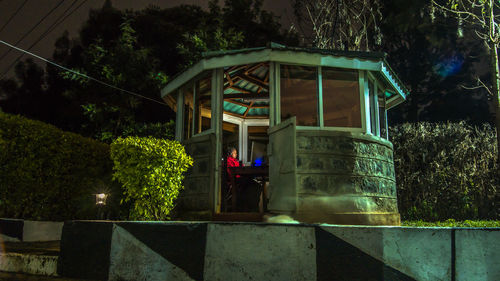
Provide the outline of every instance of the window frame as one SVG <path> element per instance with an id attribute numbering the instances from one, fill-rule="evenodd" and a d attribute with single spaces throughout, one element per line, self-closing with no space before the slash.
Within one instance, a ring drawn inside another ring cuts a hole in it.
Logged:
<path id="1" fill-rule="evenodd" d="M 282 62 L 274 62 L 275 66 L 273 70 L 274 74 L 274 98 L 275 110 L 273 116 L 275 122 L 271 122 L 272 125 L 276 125 L 282 123 L 281 116 L 281 65 L 288 65 L 312 67 L 316 67 L 317 79 L 317 94 L 316 92 L 318 103 L 317 103 L 319 126 L 304 126 L 300 125 L 296 126 L 297 130 L 313 130 L 336 131 L 341 131 L 355 133 L 362 133 L 366 131 L 366 122 L 363 108 L 365 107 L 364 96 L 364 86 L 362 82 L 364 79 L 363 71 L 358 69 L 359 97 L 361 110 L 361 127 L 339 127 L 325 126 L 324 123 L 323 98 L 322 75 L 322 67 L 331 68 L 339 68 L 349 70 L 353 69 L 339 66 L 325 66 L 302 64 Z"/>

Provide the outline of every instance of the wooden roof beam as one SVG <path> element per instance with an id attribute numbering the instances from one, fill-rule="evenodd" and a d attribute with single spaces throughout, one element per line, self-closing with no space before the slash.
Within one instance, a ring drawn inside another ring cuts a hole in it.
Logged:
<path id="1" fill-rule="evenodd" d="M 254 101 L 251 102 L 251 104 L 246 104 L 230 99 L 224 99 L 224 101 L 237 105 L 244 107 L 259 108 L 269 108 L 269 106 L 267 105 L 253 105 Z"/>
<path id="2" fill-rule="evenodd" d="M 248 75 L 254 71 L 262 66 L 264 66 L 268 64 L 264 62 L 262 62 L 248 68 L 244 73 L 246 75 Z"/>
<path id="3" fill-rule="evenodd" d="M 223 95 L 224 99 L 236 99 L 240 98 L 247 99 L 269 99 L 269 94 L 267 93 L 262 94 L 250 93 L 236 93 L 232 94 L 225 94 Z"/>
<path id="4" fill-rule="evenodd" d="M 257 86 L 264 88 L 268 88 L 268 82 L 265 82 L 259 79 L 252 76 L 250 76 L 242 74 L 239 74 L 235 76 L 238 77 L 251 83 Z"/>
<path id="5" fill-rule="evenodd" d="M 255 102 L 251 102 L 249 108 L 248 106 L 245 112 L 244 112 L 243 116 L 245 119 L 249 111 L 254 103 Z"/>
<path id="6" fill-rule="evenodd" d="M 232 89 L 244 94 L 250 94 L 251 92 L 247 90 L 240 88 L 236 86 L 233 86 L 229 85 L 224 87 L 224 91 L 228 89 Z"/>
<path id="7" fill-rule="evenodd" d="M 254 116 L 249 116 L 245 119 L 267 119 L 270 117 L 267 115 L 258 115 Z M 245 116 L 238 114 L 226 111 L 224 111 L 224 114 L 241 118 L 245 118 L 243 117 Z"/>

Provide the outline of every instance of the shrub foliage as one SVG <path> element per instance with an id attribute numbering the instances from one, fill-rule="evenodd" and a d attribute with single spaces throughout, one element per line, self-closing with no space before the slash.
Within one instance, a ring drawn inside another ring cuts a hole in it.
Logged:
<path id="1" fill-rule="evenodd" d="M 169 218 L 169 212 L 174 208 L 174 202 L 182 188 L 183 173 L 191 166 L 193 162 L 191 157 L 187 155 L 182 145 L 176 141 L 152 138 L 153 137 L 128 137 L 126 138 L 118 138 L 111 145 L 111 156 L 114 162 L 114 178 L 118 180 L 123 186 L 124 190 L 124 197 L 123 201 L 131 203 L 130 219 L 139 220 L 164 220 Z"/>
<path id="2" fill-rule="evenodd" d="M 402 226 L 415 227 L 482 227 L 480 228 L 489 227 L 500 227 L 500 221 L 484 220 L 475 220 L 455 221 L 454 219 L 450 219 L 445 221 L 427 222 L 421 220 L 417 221 L 402 221 L 401 224 Z"/>
<path id="3" fill-rule="evenodd" d="M 464 122 L 443 124 L 423 123 L 403 124 L 391 128 L 391 135 L 394 146 L 394 158 L 398 191 L 398 206 L 403 220 L 417 220 L 434 221 L 452 219 L 460 220 L 469 219 L 499 219 L 499 207 L 496 203 L 499 199 L 498 190 L 500 183 L 497 162 L 496 132 L 490 125 L 484 125 L 480 128 L 468 125 Z"/>
<path id="4" fill-rule="evenodd" d="M 0 112 L 0 216 L 4 217 L 43 220 L 87 219 L 95 217 L 95 203 L 94 194 L 100 188 L 105 188 L 111 184 L 112 163 L 109 154 L 109 146 L 94 140 L 72 133 L 65 132 L 51 125 L 42 122 Z"/>

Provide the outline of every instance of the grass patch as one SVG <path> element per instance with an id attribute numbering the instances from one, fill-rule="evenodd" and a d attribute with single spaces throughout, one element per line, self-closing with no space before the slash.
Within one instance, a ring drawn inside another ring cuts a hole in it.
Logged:
<path id="1" fill-rule="evenodd" d="M 500 221 L 480 220 L 473 220 L 455 221 L 454 219 L 450 219 L 445 221 L 430 222 L 426 222 L 421 220 L 417 221 L 402 221 L 400 226 L 423 227 L 500 227 Z"/>

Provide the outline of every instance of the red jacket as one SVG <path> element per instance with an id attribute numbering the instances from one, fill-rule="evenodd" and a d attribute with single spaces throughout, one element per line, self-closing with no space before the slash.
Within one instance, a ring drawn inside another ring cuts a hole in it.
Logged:
<path id="1" fill-rule="evenodd" d="M 240 167 L 238 159 L 231 157 L 233 156 L 228 156 L 227 159 L 227 173 L 230 178 L 232 176 L 229 168 L 232 167 Z M 238 178 L 241 176 L 237 175 L 235 176 Z"/>

